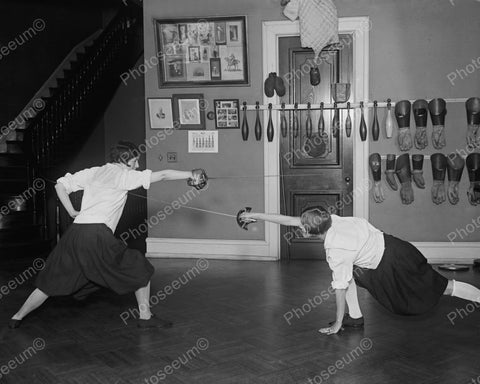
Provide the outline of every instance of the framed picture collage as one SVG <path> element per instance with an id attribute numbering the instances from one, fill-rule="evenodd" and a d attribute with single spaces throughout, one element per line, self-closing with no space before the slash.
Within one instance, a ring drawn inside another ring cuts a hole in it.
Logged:
<path id="1" fill-rule="evenodd" d="M 197 19 L 187 19 L 155 20 L 157 47 L 160 64 L 159 69 L 159 81 L 161 87 L 194 87 L 200 85 L 212 85 L 217 86 L 224 85 L 249 84 L 248 67 L 246 22 L 245 15 L 236 17 L 221 17 Z"/>

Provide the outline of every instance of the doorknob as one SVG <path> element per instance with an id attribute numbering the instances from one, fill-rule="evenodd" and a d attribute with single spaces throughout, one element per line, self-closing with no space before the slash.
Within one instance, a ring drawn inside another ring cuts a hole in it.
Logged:
<path id="1" fill-rule="evenodd" d="M 347 176 L 346 178 L 345 176 L 345 181 L 346 183 L 350 183 L 351 179 L 351 178 Z"/>

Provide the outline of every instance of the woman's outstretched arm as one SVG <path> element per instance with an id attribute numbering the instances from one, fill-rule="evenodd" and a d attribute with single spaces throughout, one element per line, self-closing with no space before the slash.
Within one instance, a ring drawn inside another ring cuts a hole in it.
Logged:
<path id="1" fill-rule="evenodd" d="M 287 226 L 294 226 L 301 227 L 302 225 L 299 217 L 287 216 L 283 215 L 271 214 L 251 212 L 244 212 L 241 217 L 247 221 L 252 222 L 256 220 L 261 220 L 271 222 L 282 225 Z"/>

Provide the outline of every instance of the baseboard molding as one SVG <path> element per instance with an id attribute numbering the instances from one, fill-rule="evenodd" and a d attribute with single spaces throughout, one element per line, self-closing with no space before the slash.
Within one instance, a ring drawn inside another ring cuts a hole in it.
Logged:
<path id="1" fill-rule="evenodd" d="M 279 252 L 275 254 L 270 254 L 271 250 L 268 242 L 259 240 L 231 240 L 197 239 L 155 238 L 147 238 L 147 252 L 146 256 L 150 258 L 204 258 L 209 259 L 271 261 L 275 261 L 279 260 Z M 449 242 L 412 242 L 418 248 L 431 264 L 450 263 L 459 263 L 472 264 L 474 259 L 480 258 L 480 243 L 472 242 L 451 243 Z"/>
<path id="2" fill-rule="evenodd" d="M 466 264 L 472 264 L 474 259 L 480 258 L 480 243 L 474 242 L 428 242 L 413 242 L 412 244 L 418 248 L 431 264 L 449 263 Z"/>
<path id="3" fill-rule="evenodd" d="M 271 248 L 269 242 L 258 240 L 226 240 L 204 239 L 187 239 L 165 238 L 147 238 L 147 252 L 146 256 L 150 258 L 200 258 L 215 259 L 238 260 L 252 260 L 275 261 L 279 260 L 279 251 L 271 256 Z"/>

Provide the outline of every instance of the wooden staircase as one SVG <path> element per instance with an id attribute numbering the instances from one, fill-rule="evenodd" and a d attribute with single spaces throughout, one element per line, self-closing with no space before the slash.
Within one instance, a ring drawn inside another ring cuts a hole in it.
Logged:
<path id="1" fill-rule="evenodd" d="M 120 83 L 120 75 L 132 67 L 144 49 L 138 45 L 138 34 L 142 27 L 142 9 L 135 5 L 123 6 L 106 28 L 80 47 L 63 62 L 60 69 L 47 81 L 48 86 L 39 92 L 25 109 L 13 128 L 0 136 L 0 258 L 25 256 L 35 258 L 48 252 L 62 231 L 53 181 L 66 171 L 61 165 L 80 150 L 82 145 L 101 117 Z"/>

